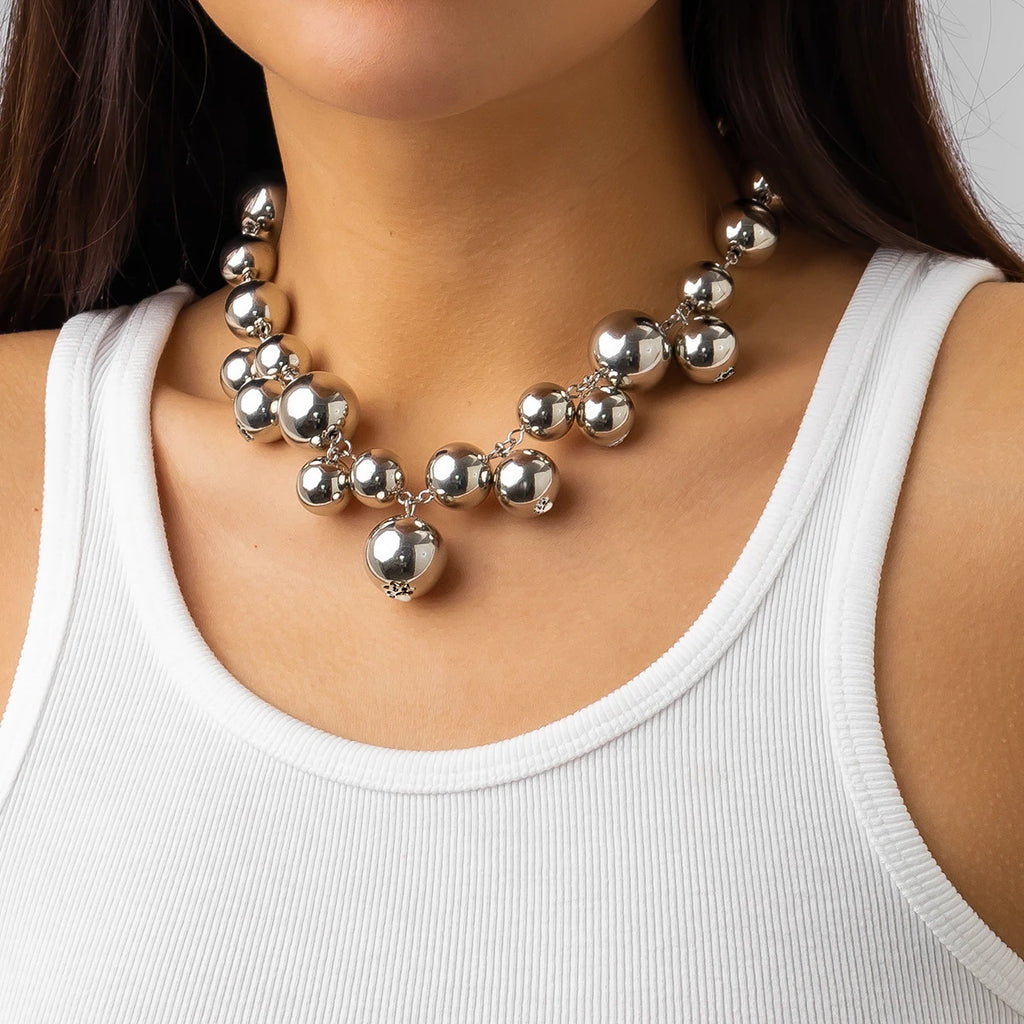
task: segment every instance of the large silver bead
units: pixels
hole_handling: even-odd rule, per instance
[[[269,337],[258,346],[253,357],[253,367],[257,375],[268,377],[273,376],[288,379],[309,372],[312,360],[308,346],[293,334],[280,333]]]
[[[741,195],[745,198],[755,201],[766,207],[775,213],[781,212],[784,205],[782,198],[774,191],[766,178],[756,166],[746,162],[741,168],[739,184]]]
[[[426,483],[429,490],[440,503],[451,508],[469,508],[477,506],[486,498],[493,482],[493,472],[484,452],[474,445],[463,442],[453,442],[435,452],[428,461],[426,472]]]
[[[239,348],[231,352],[222,363],[220,373],[220,380],[222,388],[228,397],[233,398],[241,386],[254,376],[253,369],[253,361],[255,349],[247,346]]]
[[[284,331],[290,311],[290,304],[285,292],[272,282],[256,280],[242,283],[231,289],[225,303],[225,316],[228,326],[235,335],[242,338],[263,337],[269,334]]]
[[[695,263],[687,268],[679,282],[678,291],[679,300],[688,300],[695,311],[702,314],[725,310],[732,302],[734,290],[734,282],[728,270],[717,262],[709,261]]]
[[[323,457],[317,457],[306,462],[299,470],[296,480],[296,488],[299,499],[305,508],[318,515],[329,515],[341,510],[349,501],[350,495],[349,478],[344,465],[328,463]]]
[[[735,335],[730,326],[723,321],[714,317],[693,317],[689,324],[680,324],[673,335],[676,358],[689,378],[699,383],[715,383],[723,381],[733,375],[738,355],[738,347]]]
[[[756,202],[744,199],[727,205],[720,213],[714,229],[715,242],[723,256],[734,250],[740,254],[744,264],[752,266],[760,264],[770,257],[774,251],[779,237],[780,227],[778,219],[768,208]]]
[[[276,271],[277,262],[276,251],[273,245],[264,239],[243,236],[227,243],[221,250],[220,259],[221,274],[226,283],[233,286],[252,280],[270,280]]]
[[[268,378],[252,378],[241,386],[234,397],[234,414],[239,431],[245,439],[263,442],[275,441],[280,438],[279,410],[283,386],[280,381]]]
[[[312,371],[298,376],[285,386],[281,399],[279,413],[282,433],[287,440],[295,444],[324,448],[329,443],[324,433],[332,426],[336,426],[346,438],[351,438],[358,424],[359,408],[355,393],[348,383],[329,371]]]
[[[536,438],[550,440],[561,438],[570,430],[575,418],[575,406],[565,389],[557,384],[549,382],[541,382],[524,391],[518,402],[517,411],[520,422],[526,431]]]
[[[586,392],[581,398],[577,408],[577,425],[587,438],[602,446],[609,447],[618,445],[626,438],[635,420],[635,413],[633,403],[628,394],[620,389],[606,385],[599,385]]]
[[[437,530],[428,523],[416,516],[398,516],[382,521],[371,533],[365,546],[365,564],[371,577],[387,596],[405,601],[422,596],[435,584],[441,575],[447,556],[447,548]]]
[[[361,503],[373,506],[385,505],[395,500],[400,491],[405,488],[405,477],[395,453],[386,448],[374,448],[357,454],[353,461],[349,473],[349,484],[353,494]]]
[[[591,364],[596,369],[605,369],[609,380],[614,386],[625,389],[650,387],[662,380],[671,360],[671,350],[664,333],[653,318],[639,310],[626,309],[607,314],[594,327],[591,340]]]
[[[545,453],[532,449],[516,449],[496,466],[494,477],[494,491],[501,506],[515,515],[526,518],[546,513],[552,508],[559,489],[559,476],[556,465]]]
[[[279,230],[285,207],[286,188],[282,185],[266,185],[248,189],[239,197],[238,214],[242,234],[267,240],[275,238]]]

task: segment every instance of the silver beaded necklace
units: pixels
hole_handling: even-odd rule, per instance
[[[377,508],[398,504],[403,511],[377,524],[366,541],[364,559],[370,578],[386,596],[404,601],[424,595],[441,576],[448,552],[439,531],[415,512],[432,501],[454,510],[476,507],[492,492],[502,507],[515,516],[534,517],[550,512],[560,489],[558,467],[544,451],[522,446],[528,437],[548,441],[565,436],[575,426],[596,445],[613,448],[626,438],[635,420],[632,394],[661,382],[673,361],[696,383],[720,383],[734,374],[738,351],[735,333],[719,316],[733,300],[733,266],[759,264],[772,254],[778,241],[781,200],[758,171],[748,167],[742,173],[741,198],[721,210],[713,232],[721,260],[695,263],[680,277],[677,308],[661,322],[636,309],[620,309],[599,320],[589,339],[592,372],[566,387],[546,380],[525,390],[517,403],[518,425],[488,451],[460,441],[436,450],[427,463],[424,488],[413,494],[395,453],[383,447],[356,451],[351,442],[359,421],[359,403],[351,385],[331,372],[314,369],[307,344],[285,331],[290,311],[289,298],[271,281],[276,269],[276,242],[285,205],[285,187],[268,183],[245,191],[239,200],[241,236],[226,244],[221,254],[222,275],[231,288],[224,307],[228,328],[247,344],[232,351],[222,363],[219,381],[232,402],[238,431],[248,441],[267,442],[282,439],[318,452],[300,467],[296,482],[297,497],[307,509],[322,516],[340,512],[351,498]]]

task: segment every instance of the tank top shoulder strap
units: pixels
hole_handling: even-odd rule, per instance
[[[95,430],[107,383],[117,387],[134,386],[110,368],[137,342],[164,338],[163,319],[174,316],[196,293],[188,284],[176,284],[133,305],[84,311],[69,318],[60,328],[48,362],[44,396],[43,488],[37,565],[28,623],[8,701],[0,722],[0,808],[5,801],[32,738],[62,653],[80,573],[79,569],[97,457]]]

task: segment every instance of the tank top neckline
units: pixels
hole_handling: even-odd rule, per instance
[[[591,704],[529,732],[478,746],[437,750],[416,750],[378,746],[329,733],[290,715],[258,697],[227,670],[204,640],[186,605],[173,568],[159,504],[152,443],[151,398],[156,365],[179,311],[197,297],[191,285],[178,283],[131,307],[112,358],[118,361],[112,399],[103,406],[112,452],[110,477],[125,568],[146,636],[174,679],[192,703],[241,740],[288,764],[331,780],[357,787],[411,793],[456,792],[502,784],[555,768],[611,741],[650,718],[701,680],[747,623],[778,573],[810,509],[834,455],[873,352],[881,321],[891,310],[878,295],[895,296],[920,266],[925,255],[881,248],[871,256],[828,346],[793,442],[767,502],[735,563],[713,597],[682,636],[643,670]]]

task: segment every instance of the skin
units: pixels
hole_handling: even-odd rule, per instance
[[[711,254],[709,219],[736,191],[679,69],[673,5],[627,0],[303,3],[281,20],[271,0],[208,0],[207,10],[229,35],[264,65],[289,190],[276,279],[294,301],[290,330],[310,343],[316,363],[351,380],[362,402],[361,443],[393,447],[416,478],[430,453],[447,440],[497,441],[512,427],[517,394],[535,379],[573,379],[586,370],[585,342],[597,317],[625,305],[667,316],[682,266]],[[664,386],[643,395],[641,424],[625,446],[606,452],[571,434],[554,448],[566,485],[559,511],[534,524],[514,522],[491,502],[467,515],[436,510],[454,558],[445,579],[422,605],[374,600],[360,563],[363,540],[381,514],[352,504],[346,529],[294,511],[295,449],[240,444],[216,379],[230,340],[221,318],[226,288],[193,304],[180,316],[159,364],[152,413],[159,490],[171,555],[185,600],[204,638],[225,667],[262,699],[328,732],[379,745],[436,750],[491,742],[535,728],[599,699],[650,664],[698,617],[736,560],[780,474],[830,339],[868,258],[787,226],[780,250],[765,268],[741,269],[730,320],[746,340],[741,369],[725,388]],[[1024,414],[1024,285],[986,283],[963,301],[940,351],[900,497],[883,571],[877,619],[876,676],[883,730],[900,788],[926,843],[958,889],[1005,942],[1024,955],[1024,749],[1019,695],[1024,629],[1019,583],[1024,571]],[[0,687],[10,685],[27,624],[39,534],[45,371],[55,331],[0,338],[9,364],[19,366],[19,403],[0,403],[0,535],[6,566],[0,585]],[[237,599],[254,576],[276,580],[276,633],[253,631],[239,616]],[[324,650],[343,660],[346,670],[323,679]],[[388,673],[381,675],[381,636],[386,636]]]

